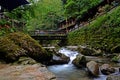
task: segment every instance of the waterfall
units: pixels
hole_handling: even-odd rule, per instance
[[[63,48],[59,50],[59,53],[63,54],[70,58],[70,60],[68,64],[72,64],[72,62],[76,57],[78,53],[77,51],[72,51],[65,48]]]

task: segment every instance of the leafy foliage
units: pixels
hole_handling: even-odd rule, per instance
[[[5,21],[4,20],[0,21],[0,25],[7,24],[4,22],[9,22],[8,21],[10,22],[10,26],[13,27],[15,27],[20,30],[23,29],[23,31],[26,31],[38,29],[56,29],[57,27],[58,22],[59,22],[64,19],[63,12],[62,1],[60,0],[55,1],[57,0],[30,0],[31,4],[29,5],[21,6],[17,8],[10,12],[6,12],[3,14],[9,18],[10,19],[5,19]]]
[[[92,46],[93,47],[102,49],[108,51],[110,51],[111,48],[120,44],[120,36],[119,38],[120,34],[120,12],[119,14],[120,7],[117,8],[104,15],[97,18],[97,19],[92,22],[91,23],[91,24],[85,27],[84,27],[81,29],[70,33],[68,37],[69,41],[68,39],[69,44],[87,44]]]
[[[61,0],[56,0],[58,1],[54,0],[40,0],[39,2],[32,4],[35,5],[34,11],[35,17],[32,17],[29,21],[27,25],[28,30],[43,29],[56,29],[57,27],[58,22],[60,22],[64,17],[63,18],[63,13],[62,9],[63,11],[62,2]]]
[[[67,0],[67,4],[65,6],[65,12],[66,16],[70,17],[71,16],[76,16],[74,17],[78,16],[81,16],[91,8],[97,5],[102,1],[100,0]]]

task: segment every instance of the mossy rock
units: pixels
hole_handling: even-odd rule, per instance
[[[29,64],[30,65],[37,64],[37,62],[33,59],[29,57],[20,57],[18,61],[17,61],[12,64],[20,64],[25,65]]]
[[[0,57],[3,57],[3,60],[5,57],[7,61],[14,61],[19,59],[19,57],[24,56],[28,56],[36,60],[41,62],[43,61],[47,61],[51,59],[52,58],[52,54],[46,52],[46,50],[42,48],[42,47],[37,41],[32,38],[27,34],[25,34],[21,32],[14,32],[16,33],[11,33],[0,38],[0,53],[1,53]]]
[[[81,54],[88,56],[92,55],[94,55],[92,54],[96,52],[91,49],[87,47],[79,47],[78,50]]]
[[[85,67],[87,62],[86,59],[86,57],[84,55],[78,54],[76,58],[74,59],[72,63],[76,66],[80,68]]]
[[[25,53],[26,51],[22,48],[17,45],[15,45],[13,41],[12,41],[6,37],[2,37],[1,39],[0,37],[0,58],[5,60],[5,61],[9,62],[13,61],[18,60],[18,57],[27,55]]]

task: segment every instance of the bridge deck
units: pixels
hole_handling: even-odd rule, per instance
[[[45,31],[41,30],[43,31],[38,30],[36,31],[32,31],[28,33],[32,36],[31,37],[37,40],[65,40],[67,37],[66,33],[62,31]]]

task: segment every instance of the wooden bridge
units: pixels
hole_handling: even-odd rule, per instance
[[[59,31],[53,30],[55,31],[51,30],[53,31],[40,30],[35,30],[37,31],[32,31],[28,33],[32,36],[31,37],[37,40],[65,40],[67,37],[67,35],[65,31]]]
[[[39,30],[31,31],[28,33],[32,36],[31,37],[37,40],[63,40],[67,39],[67,34],[72,28],[73,30],[73,26],[74,27],[76,23],[75,22],[75,18],[72,18],[72,17],[68,19],[60,22],[58,25],[59,25],[58,28],[58,30],[52,30],[46,31],[48,30]]]

